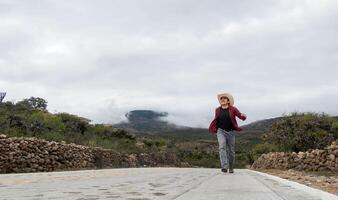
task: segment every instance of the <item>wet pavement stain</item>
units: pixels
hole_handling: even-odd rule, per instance
[[[71,194],[81,194],[81,192],[75,192],[71,191],[69,192],[64,192],[62,193]]]
[[[166,193],[156,192],[152,194],[156,195],[154,196],[162,196],[166,195]]]

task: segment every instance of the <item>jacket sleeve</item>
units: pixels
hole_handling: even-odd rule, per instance
[[[210,124],[208,129],[209,133],[214,133],[212,134],[217,133],[217,117],[216,119],[217,115],[217,107],[215,110],[215,117],[214,118]]]
[[[244,121],[245,119],[246,121],[246,117],[241,115],[241,113],[236,107],[235,109],[235,115],[239,118]]]

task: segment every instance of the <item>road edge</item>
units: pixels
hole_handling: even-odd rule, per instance
[[[315,196],[319,197],[323,200],[338,200],[338,196],[335,195],[321,190],[304,185],[293,181],[289,180],[276,176],[261,172],[249,169],[244,169],[254,173],[270,178],[281,183],[289,185],[295,188]]]

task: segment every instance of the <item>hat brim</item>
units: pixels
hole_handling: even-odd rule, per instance
[[[234,106],[234,100],[233,96],[229,93],[221,93],[223,94],[218,94],[217,97],[220,104],[221,102],[220,98],[223,96],[227,97],[229,99],[231,107],[233,104]]]

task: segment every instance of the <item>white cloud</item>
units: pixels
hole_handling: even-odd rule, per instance
[[[248,120],[242,124],[264,118],[280,116],[283,112],[300,111],[323,111],[333,115],[338,115],[338,110],[334,103],[338,93],[337,65],[338,39],[338,25],[335,20],[338,16],[338,2],[333,0],[317,1],[310,0],[292,1],[225,1],[221,0],[205,1],[126,1],[45,1],[10,1],[0,0],[0,90],[8,91],[7,100],[19,100],[33,96],[39,96],[49,101],[49,111],[68,112],[88,117],[95,122],[113,123],[124,119],[124,113],[133,109],[151,109],[169,112],[168,120],[183,125],[206,127],[213,116],[214,108],[218,105],[216,94],[225,90],[234,94],[237,107],[248,115]],[[325,103],[320,103],[323,98]]]

